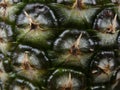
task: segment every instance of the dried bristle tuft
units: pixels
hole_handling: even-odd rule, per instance
[[[73,89],[73,84],[72,80],[71,73],[69,73],[68,80],[62,88],[62,90],[73,90],[72,87]]]
[[[81,33],[76,41],[75,41],[70,49],[70,53],[74,55],[78,55],[80,51],[79,44],[80,46],[80,40],[82,36],[82,33]]]
[[[39,26],[39,24],[35,22],[32,18],[31,16],[30,18],[30,16],[25,10],[24,13],[28,19],[29,20],[30,30],[33,30],[38,28]]]
[[[85,7],[84,2],[83,4],[83,0],[75,0],[74,4],[73,2],[72,8],[84,9]]]
[[[116,31],[117,24],[116,26],[117,13],[114,17],[113,22],[112,20],[112,24],[111,24],[107,27],[107,31],[105,32],[109,33],[112,33],[113,35]]]
[[[25,51],[23,59],[22,68],[25,69],[32,69],[32,67],[30,63],[29,57],[28,56],[29,52]]]

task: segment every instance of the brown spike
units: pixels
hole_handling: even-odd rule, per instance
[[[30,18],[30,14],[29,16],[28,14],[25,10],[24,13],[28,19],[30,23],[30,26],[33,21],[31,17]]]
[[[70,49],[70,53],[74,55],[78,55],[80,52],[79,48],[80,42],[81,36],[82,38],[82,33],[81,33],[76,41],[75,41]]]
[[[107,31],[105,32],[110,33],[115,33],[116,31],[117,24],[116,26],[117,13],[114,17],[114,18],[112,22],[112,24],[111,24],[107,27]]]
[[[74,44],[76,48],[79,48],[80,40],[82,36],[82,33],[81,33],[78,38]]]
[[[116,24],[117,19],[116,21],[117,17],[117,14],[116,14],[112,22],[112,24],[113,28],[112,33],[115,33],[117,25]]]
[[[75,1],[72,6],[72,10],[73,8],[84,9],[85,7],[85,6],[83,2],[83,0],[75,0]]]
[[[22,62],[23,60],[22,67],[24,69],[32,69],[32,67],[29,61],[28,53],[29,52],[25,51],[24,56]]]
[[[71,77],[71,73],[69,73],[68,80],[65,84],[61,89],[62,90],[74,90],[72,89],[73,87],[72,78]]]
[[[68,86],[70,89],[71,90],[72,90],[72,80],[71,73],[69,73],[68,82]]]
[[[28,62],[29,61],[28,57],[28,53],[29,52],[25,51],[24,56],[24,62]]]
[[[30,26],[30,30],[31,30],[35,29],[40,28],[40,30],[44,30],[38,26],[40,25],[34,21],[26,11],[24,11],[24,13],[28,19],[29,21]]]
[[[96,67],[100,68],[105,74],[109,75],[110,71],[110,67],[111,66],[107,65],[103,68],[99,66]]]
[[[7,3],[6,0],[3,0],[4,3]]]
[[[75,1],[72,6],[72,8],[76,8],[78,1],[79,0],[75,0]]]

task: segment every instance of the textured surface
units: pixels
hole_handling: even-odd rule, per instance
[[[120,28],[120,0],[0,0],[0,90],[119,90],[120,88],[119,83],[120,85],[120,36],[119,32]]]

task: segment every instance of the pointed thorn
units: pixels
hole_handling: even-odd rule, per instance
[[[82,36],[82,32],[81,32],[78,38],[75,43],[75,46],[77,49],[80,44],[80,40]]]
[[[6,0],[3,0],[4,3],[6,3]]]
[[[78,0],[75,0],[75,1],[72,6],[72,8],[75,8],[77,6]]]
[[[28,58],[28,51],[25,51],[24,54],[24,58],[23,62],[28,62],[29,61]]]
[[[72,80],[71,73],[69,73],[68,81],[68,85],[66,86],[70,87],[71,90],[72,88]]]
[[[23,11],[26,16],[30,22],[31,24],[33,21],[29,14],[24,10],[25,11]]]
[[[115,16],[112,22],[113,29],[113,33],[115,33],[117,25],[116,26],[117,14],[115,14]]]
[[[75,0],[75,1],[72,6],[72,10],[73,8],[77,8],[81,9],[85,7],[84,2],[83,4],[83,0]]]
[[[71,74],[70,72],[69,75],[68,81],[71,82],[72,81]]]

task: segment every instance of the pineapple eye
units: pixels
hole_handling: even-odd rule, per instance
[[[23,45],[19,45],[19,46],[14,53],[13,58],[13,63],[12,61],[14,71],[15,71],[17,75],[28,79],[32,81],[33,80],[34,82],[34,80],[38,82],[42,81],[41,80],[41,79],[40,77],[45,74],[46,71],[45,71],[47,67],[50,67],[46,64],[49,62],[47,62],[48,60],[44,53],[44,52],[41,51],[37,49],[33,48],[29,46]]]
[[[86,82],[84,81],[85,79],[84,74],[80,73],[82,72],[72,71],[74,70],[60,69],[61,70],[57,69],[50,77],[48,80],[48,89],[51,90],[81,90],[85,89],[86,85]]]
[[[49,44],[49,41],[53,35],[53,32],[51,28],[52,26],[56,26],[57,25],[57,21],[56,17],[55,17],[53,12],[48,6],[38,3],[30,3],[32,4],[27,4],[23,9],[21,13],[16,17],[16,22],[17,32],[18,36],[17,34],[17,39],[22,41],[23,42],[31,44],[36,47],[41,48],[41,47],[45,48],[50,46],[51,45],[51,41]]]
[[[37,23],[41,25],[48,25],[49,26],[56,25],[57,20],[54,15],[54,14],[50,8],[42,4],[36,3],[34,4],[28,4],[23,8],[23,12],[19,13],[21,14],[17,16],[19,17],[16,18],[16,22],[18,26],[19,28],[19,26],[23,26],[23,29],[26,25],[26,27],[30,24],[32,24],[31,27],[32,25],[34,29],[35,25],[35,23]],[[31,22],[30,20],[31,18]]]
[[[30,65],[34,67],[39,69],[43,67],[43,66],[46,67],[42,64],[46,64],[45,63],[47,64],[48,59],[47,58],[45,55],[45,53],[39,50],[26,45],[19,45],[19,47],[18,47],[16,52],[14,53],[14,57],[13,57],[15,60],[13,63],[17,65],[17,62],[19,64],[23,64],[21,63],[25,64],[25,63]]]
[[[117,66],[117,60],[116,62],[114,52],[110,51],[104,51],[100,53],[95,56],[96,57],[92,59],[94,60],[91,61],[90,69],[91,67],[91,73],[95,83],[102,83],[110,81],[111,76],[113,72]]]
[[[92,50],[94,50],[94,43],[88,34],[89,33],[84,32],[80,32],[77,30],[69,31],[71,30],[68,30],[64,31],[54,43],[54,48],[56,51],[65,50],[63,51],[70,50],[71,52],[75,50],[79,50],[84,52],[88,52]]]
[[[60,64],[67,66],[68,64],[68,66],[71,65],[82,66],[82,65],[86,67],[86,66],[88,62],[88,58],[91,57],[92,53],[94,50],[94,45],[95,45],[94,43],[88,34],[89,33],[83,32],[85,31],[71,30],[68,30],[64,31],[54,43],[54,49],[56,54],[57,60],[54,60],[53,63]]]
[[[111,9],[105,9],[98,14],[96,19],[95,20],[93,28],[100,31],[104,33],[111,33],[112,34],[116,32],[116,30],[119,26],[119,24],[117,18],[117,14],[114,14],[113,10]]]

